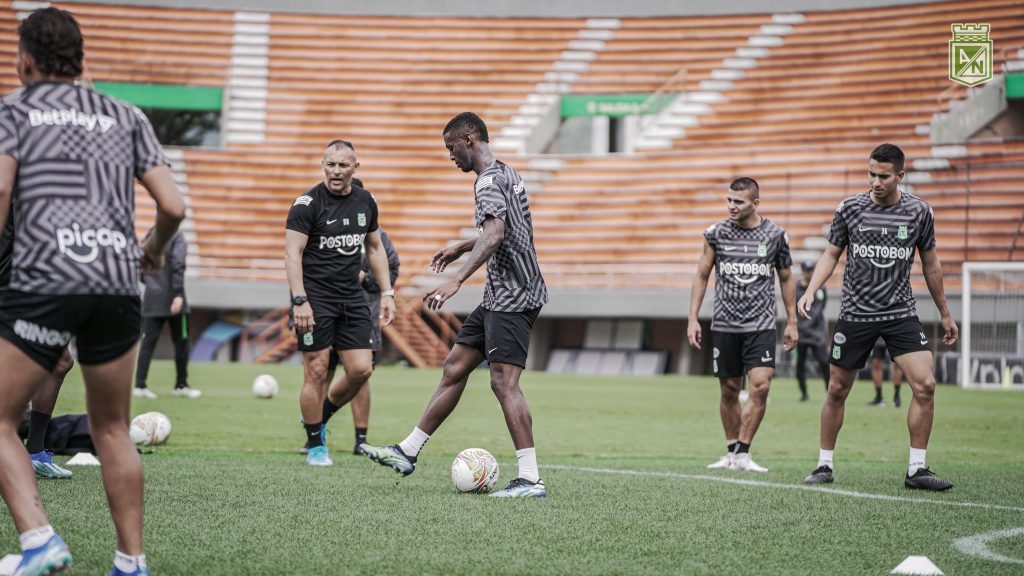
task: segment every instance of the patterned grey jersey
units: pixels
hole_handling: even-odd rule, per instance
[[[487,263],[487,278],[482,305],[486,309],[499,312],[516,312],[538,308],[547,303],[548,297],[546,286],[540,270],[533,239],[532,219],[525,184],[514,168],[496,160],[478,175],[475,184],[475,226],[481,230],[485,219],[491,217],[503,220],[505,225],[504,239]]]
[[[767,218],[763,218],[759,225],[749,229],[741,227],[730,219],[710,226],[703,235],[715,253],[716,284],[712,331],[731,333],[746,333],[776,328],[776,297],[775,286],[776,270],[792,266],[787,234],[783,229]]]
[[[134,179],[157,165],[168,164],[147,118],[135,107],[83,87],[62,83],[43,82],[14,92],[0,101],[0,154],[13,157],[18,163],[14,196],[15,225],[10,288],[35,294],[93,294],[136,295],[139,290],[138,262],[141,252],[134,232],[135,200]]]
[[[927,251],[935,246],[933,211],[927,203],[913,195],[903,191],[897,203],[884,207],[871,200],[870,191],[844,200],[838,205],[827,240],[835,246],[847,249],[847,260],[843,283],[840,319],[851,321],[883,321],[916,316],[916,304],[910,284],[910,277],[915,251]]]

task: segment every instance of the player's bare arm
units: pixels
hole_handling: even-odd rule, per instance
[[[687,335],[690,345],[697,350],[701,349],[702,332],[699,320],[699,311],[704,298],[709,278],[715,262],[715,252],[705,238],[697,266],[697,272],[691,284],[690,308]]]
[[[493,255],[503,241],[505,232],[505,222],[498,218],[486,218],[482,224],[483,231],[475,242],[467,262],[459,269],[451,280],[426,294],[424,300],[430,309],[437,310],[452,296],[460,289],[462,284],[482,265]]]
[[[386,251],[381,240],[380,229],[367,233],[366,242],[367,260],[371,270],[380,288],[381,308],[381,326],[387,326],[393,321],[395,314],[395,308],[394,291],[391,283]]]
[[[478,239],[474,237],[448,246],[437,251],[432,258],[430,269],[437,273],[443,272],[449,264],[455,261],[465,253],[473,250]]]
[[[829,243],[817,264],[811,279],[803,296],[797,304],[797,309],[800,315],[806,319],[810,319],[810,310],[814,299],[814,295],[817,291],[831,276],[835,269],[844,250],[844,248]]]
[[[944,285],[940,260],[934,247],[921,253],[922,267],[927,286],[933,300],[940,313],[941,322],[944,330],[943,343],[947,346],[952,346],[958,339],[958,328],[949,311],[944,291]]]
[[[787,351],[792,350],[798,340],[797,318],[796,311],[796,283],[790,268],[787,267],[778,269],[778,277],[780,284],[784,306],[787,314],[787,324],[784,330],[784,346]]]
[[[8,155],[0,155],[0,231],[5,226],[11,207],[11,197],[14,185],[18,164],[14,158]]]
[[[303,280],[302,261],[302,255],[308,240],[308,235],[292,230],[286,230],[285,267],[290,290],[293,295],[300,296],[306,296]],[[296,327],[302,332],[312,332],[315,323],[311,307],[308,300],[302,304],[294,307],[294,318]]]
[[[143,256],[140,265],[140,273],[150,273],[162,267],[165,248],[176,232],[185,214],[184,201],[169,168],[164,165],[157,165],[145,172],[141,178],[142,183],[157,204],[157,212],[154,233],[150,235],[143,247]]]

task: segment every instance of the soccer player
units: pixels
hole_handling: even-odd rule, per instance
[[[882,391],[884,380],[884,363],[888,355],[884,340],[880,337],[876,341],[871,354],[871,372],[875,395],[874,399],[868,404],[872,406],[884,407],[885,404]],[[902,372],[894,362],[891,362],[891,370],[894,387],[893,404],[896,409],[901,406],[900,390],[903,378]]]
[[[809,355],[817,362],[827,392],[829,373],[826,348],[827,340],[827,325],[824,314],[827,301],[827,293],[824,288],[819,288],[813,295],[812,306],[809,314],[810,318],[798,317],[798,326],[799,340],[796,348],[797,352],[796,373],[801,394],[800,402],[804,402],[809,400],[806,381],[806,362]],[[797,300],[805,294],[814,268],[814,262],[806,261],[801,264],[802,276],[801,280],[797,283],[796,294]]]
[[[60,389],[67,374],[73,366],[73,360],[66,347],[56,367],[32,398],[30,407],[28,433],[26,444],[35,474],[38,478],[69,478],[74,475],[71,471],[58,465],[53,460],[52,455],[44,446],[45,438]],[[0,236],[0,303],[6,300],[10,276],[13,247],[14,219],[9,216]]]
[[[525,366],[532,327],[548,297],[546,286],[540,271],[533,240],[532,219],[524,183],[515,169],[495,158],[489,148],[487,127],[480,117],[470,112],[463,112],[452,119],[443,130],[444,143],[452,160],[462,172],[475,171],[475,224],[480,232],[479,236],[440,250],[432,257],[432,270],[440,272],[468,251],[468,260],[451,279],[423,296],[428,308],[438,310],[482,264],[487,263],[487,281],[482,302],[467,318],[445,363],[441,380],[418,424],[404,441],[390,446],[364,446],[364,450],[371,459],[406,476],[414,472],[417,458],[424,445],[456,407],[472,371],[485,359],[489,361],[491,388],[499,402],[516,450],[519,474],[503,489],[491,495],[498,497],[543,497],[547,495],[546,487],[540,478],[533,438],[531,414],[519,385],[519,378]]]
[[[132,379],[140,328],[139,271],[161,267],[164,249],[184,215],[184,204],[152,127],[139,109],[75,84],[82,71],[83,42],[79,26],[69,12],[50,7],[35,11],[20,23],[16,68],[23,87],[0,102],[0,223],[13,216],[15,226],[10,288],[0,307],[0,431],[0,490],[18,529],[23,555],[15,574],[56,574],[71,569],[72,556],[43,511],[32,469],[15,429],[31,396],[53,371],[72,335],[77,338],[78,359],[85,383],[91,434],[102,464],[101,473],[118,539],[112,575],[149,574],[142,548],[143,478],[141,461],[128,433]],[[134,234],[134,179],[138,177],[157,203],[156,232],[140,249]],[[18,200],[9,216],[12,194]]]
[[[187,252],[187,243],[183,234],[179,231],[172,239],[165,252],[166,261],[164,267],[155,273],[142,275],[145,288],[142,301],[143,333],[135,379],[134,397],[152,399],[158,397],[147,385],[150,364],[164,324],[168,324],[174,351],[176,380],[173,392],[174,396],[194,399],[201,397],[201,390],[190,387],[187,380],[189,353],[188,325],[189,311],[185,291],[185,279]]]
[[[395,313],[394,293],[389,280],[387,257],[380,238],[377,204],[369,192],[351,183],[354,172],[359,165],[354,147],[349,141],[335,140],[328,144],[323,155],[324,180],[295,199],[287,217],[285,265],[292,297],[293,313],[304,369],[304,379],[300,396],[300,406],[308,443],[307,464],[327,467],[333,464],[323,440],[323,414],[337,410],[356,395],[372,373],[373,324],[366,296],[359,282],[361,250],[365,244],[368,263],[379,283],[383,326],[391,322]],[[329,355],[339,353],[345,373],[329,391],[327,378]]]
[[[958,330],[948,308],[944,292],[941,265],[935,249],[934,216],[931,207],[920,198],[899,189],[899,182],[903,179],[905,156],[902,150],[891,144],[881,144],[871,152],[868,164],[870,190],[839,202],[828,236],[829,244],[817,265],[807,291],[798,305],[801,315],[807,316],[812,304],[810,296],[831,276],[844,250],[847,254],[840,315],[832,338],[830,384],[821,414],[819,466],[803,481],[810,484],[833,482],[833,453],[843,421],[845,403],[859,369],[863,368],[877,338],[883,338],[893,360],[905,374],[913,394],[908,413],[910,444],[908,470],[903,484],[909,489],[948,490],[953,484],[934,475],[926,466],[926,450],[933,423],[935,381],[929,340],[918,318],[910,278],[915,252],[919,251],[927,286],[941,317],[944,344],[951,347],[958,339]]]
[[[792,264],[787,233],[775,223],[757,214],[759,203],[759,186],[755,180],[743,177],[733,180],[726,195],[729,218],[707,228],[692,287],[687,335],[690,345],[701,350],[702,332],[698,316],[712,269],[717,269],[712,327],[713,371],[720,381],[720,414],[726,438],[727,453],[707,468],[765,472],[769,471],[752,460],[749,451],[755,435],[765,414],[767,398],[774,370],[777,335],[774,279],[777,274],[788,319],[784,334],[784,349],[791,350],[798,339],[795,305],[795,285],[790,269]],[[739,395],[744,375],[748,378],[749,396],[741,412]]]
[[[372,363],[375,368],[382,335],[382,329],[380,321],[380,287],[375,279],[364,254],[359,275],[361,285],[366,295],[373,324]],[[367,441],[371,395],[368,381],[350,402],[355,434],[354,454],[363,455],[362,447]],[[381,229],[381,240],[387,255],[391,285],[394,286],[399,273],[400,262],[396,249],[385,231]],[[323,422],[324,426],[339,408],[329,396],[324,405]],[[328,367],[327,380],[333,382],[336,369],[339,363],[338,355],[331,354]],[[353,184],[362,188],[362,182],[353,177]],[[304,454],[308,453],[308,444],[299,451]],[[329,390],[340,391],[339,386],[332,386]]]

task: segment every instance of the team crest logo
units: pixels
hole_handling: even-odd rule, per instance
[[[832,355],[833,359],[839,360],[841,357],[841,347],[838,345],[834,345],[832,351]]]
[[[359,226],[365,226],[366,224],[366,217],[365,213],[358,213],[357,216],[357,221]]]
[[[953,38],[949,43],[949,79],[964,86],[971,87],[992,80],[992,69],[993,57],[992,52],[993,44],[989,37],[990,29],[990,24],[968,24],[951,24]]]
[[[303,334],[303,341],[304,345],[309,346],[313,345],[314,341],[314,337],[312,332],[308,332]]]
[[[758,244],[757,254],[759,257],[763,257],[767,256],[767,246],[763,244]]]
[[[908,238],[908,225],[900,225],[898,229],[897,235],[899,239],[904,240]]]
[[[846,336],[842,333],[837,331],[834,335],[834,342],[837,344],[844,344],[846,341]]]

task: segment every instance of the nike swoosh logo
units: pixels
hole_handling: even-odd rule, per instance
[[[862,226],[861,225],[858,229],[859,232],[865,232],[870,231],[873,229],[869,227],[866,228]]]
[[[726,251],[730,251],[735,250],[739,247],[731,246],[725,246],[724,249]]]
[[[496,347],[488,351],[488,355],[492,353],[497,350],[498,350],[498,347]]]
[[[327,220],[326,224],[329,225],[333,224],[333,223],[337,222],[337,219],[332,219],[334,220]]]
[[[925,345],[928,344],[928,340],[921,340],[920,343],[921,345]]]

